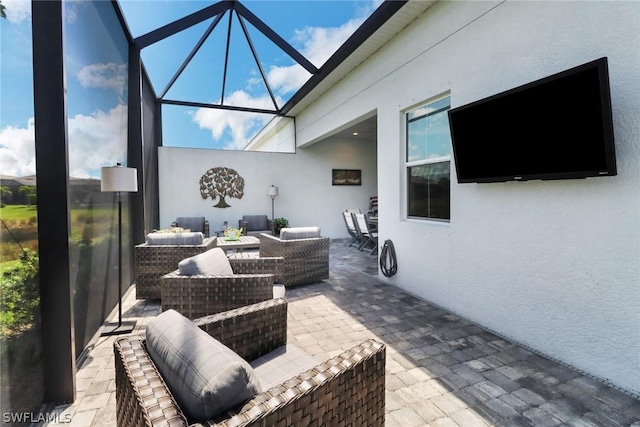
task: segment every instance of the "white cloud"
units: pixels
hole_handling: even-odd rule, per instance
[[[122,64],[109,63],[105,64],[91,64],[84,67],[77,72],[76,75],[79,81],[84,88],[97,88],[112,89],[119,94],[122,95],[127,87],[127,64]]]
[[[121,104],[106,112],[98,111],[90,115],[78,114],[69,119],[68,130],[70,151],[69,156],[69,165],[70,175],[76,177],[90,177],[99,178],[99,171],[101,166],[113,165],[126,159],[127,123],[127,106]]]
[[[34,143],[35,137],[35,131],[33,118],[30,118],[25,127],[20,127],[8,126],[0,130],[0,169],[4,175],[23,176],[35,174],[35,147]]]
[[[7,8],[5,9],[7,18],[11,23],[18,24],[26,21],[31,18],[31,0],[3,0],[2,4]]]
[[[101,166],[114,165],[126,158],[127,122],[127,105],[119,105],[106,112],[98,111],[91,115],[78,114],[68,120],[69,145],[70,149],[69,158],[70,175],[74,177],[88,177],[99,178]],[[35,174],[35,143],[34,122],[32,117],[25,128],[8,126],[0,130],[0,170],[7,175],[22,176]]]
[[[307,27],[295,31],[293,43],[298,46],[301,54],[317,67],[321,67],[326,61],[357,29],[380,3],[382,0],[374,0],[367,6],[360,9],[357,17],[352,19],[338,27]],[[268,73],[268,81],[281,95],[297,91],[310,77],[310,73],[298,64],[288,66],[272,66]]]
[[[214,141],[222,138],[228,129],[231,136],[231,140],[225,148],[230,149],[243,149],[254,135],[258,131],[263,128],[272,117],[271,115],[257,113],[241,112],[226,110],[206,108],[199,108],[193,115],[192,120],[199,125],[200,129],[206,129],[210,131]],[[268,95],[256,98],[243,91],[235,91],[229,96],[225,98],[225,105],[239,105],[245,107],[264,109],[273,109],[273,105],[271,99]]]

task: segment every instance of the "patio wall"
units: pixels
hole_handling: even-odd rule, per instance
[[[228,221],[230,226],[237,227],[239,218],[246,214],[265,214],[271,217],[271,198],[265,194],[267,187],[273,184],[279,188],[279,193],[275,200],[275,217],[286,217],[292,226],[320,226],[323,235],[334,238],[347,236],[340,210],[356,207],[366,211],[369,199],[377,190],[375,141],[355,143],[334,139],[330,142],[306,148],[299,148],[296,154],[174,148],[161,147],[158,154],[159,174],[160,227],[168,227],[177,216],[204,216],[209,220],[212,232],[221,229],[223,221]],[[219,165],[234,169],[244,178],[245,185],[242,199],[225,198],[230,207],[222,209],[211,207],[219,201],[209,198],[203,201],[199,189],[199,178],[208,170]],[[332,186],[331,181],[332,168],[362,169],[362,186]]]
[[[393,239],[398,257],[398,274],[387,281],[550,356],[634,393],[640,393],[640,309],[640,120],[640,28],[640,2],[444,2],[435,5],[307,109],[297,114],[298,145],[318,140],[346,122],[376,108],[378,113],[378,176],[380,203],[380,240]],[[614,177],[568,180],[459,185],[452,176],[450,224],[406,219],[403,112],[450,90],[453,108],[604,56],[608,56],[616,142],[618,175]]]

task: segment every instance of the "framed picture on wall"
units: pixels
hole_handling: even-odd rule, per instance
[[[332,185],[361,185],[361,170],[351,169],[332,169]]]

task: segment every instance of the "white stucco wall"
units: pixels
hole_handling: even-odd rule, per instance
[[[377,191],[376,157],[375,140],[358,144],[334,139],[329,142],[298,149],[295,154],[196,149],[161,147],[158,154],[159,182],[160,227],[167,227],[179,216],[203,216],[209,220],[211,231],[220,230],[225,219],[232,226],[237,227],[239,218],[247,214],[265,214],[271,217],[271,198],[265,194],[267,187],[272,184],[280,188],[274,204],[275,217],[286,217],[291,226],[320,226],[323,235],[333,238],[348,237],[340,210],[351,208],[367,209],[369,197]],[[210,169],[218,166],[235,169],[244,179],[245,185],[242,199],[225,198],[230,207],[222,209],[213,207],[219,200],[202,199],[199,188],[200,177]],[[362,169],[362,186],[331,186],[331,172],[333,168]]]
[[[640,2],[440,2],[296,118],[299,145],[316,139],[354,117],[378,109],[378,192],[380,199],[380,240],[393,239],[399,260],[398,274],[387,281],[541,352],[630,391],[640,393],[640,114]],[[452,167],[451,221],[447,224],[407,219],[403,159],[404,129],[403,112],[442,93],[450,92],[453,108],[604,56],[608,56],[616,143],[618,176],[577,180],[457,185]]]

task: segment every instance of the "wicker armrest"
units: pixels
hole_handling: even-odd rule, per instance
[[[244,359],[250,361],[266,354],[285,344],[287,340],[287,301],[283,299],[270,299],[270,300],[242,307],[229,311],[200,318],[194,321],[199,327],[234,351]]]
[[[282,283],[282,279],[284,271],[284,257],[265,257],[263,258],[229,258],[229,261],[234,272],[234,274],[274,274],[274,283]]]
[[[143,344],[144,336],[127,336],[116,339],[114,343],[116,391],[116,414],[118,426],[137,427],[156,425],[187,426],[187,421],[174,399],[149,356]]]
[[[359,345],[280,385],[258,395],[248,402],[237,415],[216,425],[221,427],[295,425],[322,425],[385,426],[385,369],[386,349],[385,345],[374,340],[367,340]]]
[[[163,311],[173,309],[179,312],[188,318],[193,319],[233,309],[273,298],[273,287],[275,275],[271,274],[235,274],[227,276],[207,276],[203,275],[183,276],[177,270],[162,277],[161,292],[161,306]]]

